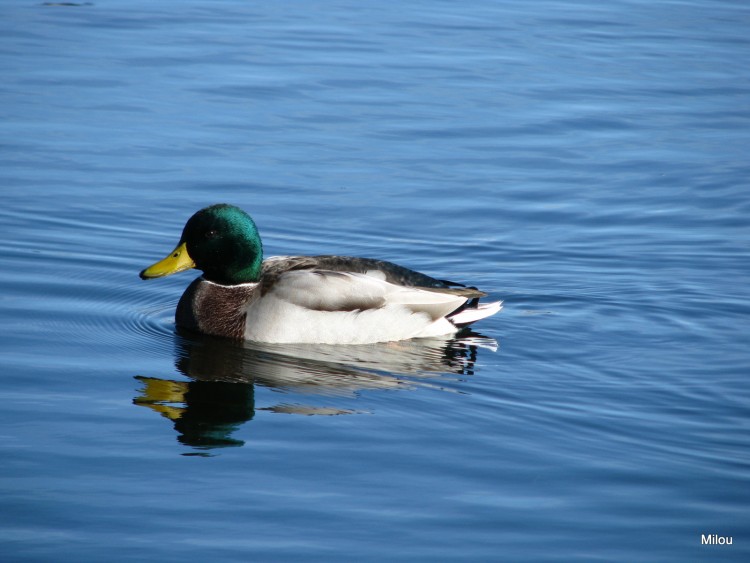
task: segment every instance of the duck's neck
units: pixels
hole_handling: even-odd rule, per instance
[[[231,281],[231,285],[258,282],[260,278],[262,266],[262,249],[259,248],[252,263],[244,268],[235,272],[232,276]]]
[[[244,240],[234,248],[230,249],[222,259],[217,260],[215,266],[203,268],[205,279],[221,285],[235,285],[258,282],[261,275],[263,250],[259,236]]]

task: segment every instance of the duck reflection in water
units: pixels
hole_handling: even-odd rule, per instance
[[[175,344],[176,367],[189,381],[168,380],[142,376],[135,377],[143,384],[133,404],[147,407],[173,421],[179,442],[197,449],[206,449],[244,445],[243,441],[231,436],[241,425],[253,418],[256,410],[254,388],[255,384],[289,393],[352,397],[364,390],[410,388],[433,385],[430,380],[449,374],[472,375],[479,348],[497,350],[497,341],[467,330],[450,338],[419,339],[359,346],[262,344],[245,341],[239,342],[194,333],[178,329]],[[312,415],[332,415],[357,414],[358,410],[283,403],[257,409],[273,412]]]

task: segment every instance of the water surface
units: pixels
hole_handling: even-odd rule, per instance
[[[0,535],[4,556],[13,561],[190,560],[396,560],[510,561],[576,560],[741,561],[750,557],[748,326],[750,75],[749,8],[735,2],[538,2],[533,4],[424,2],[251,4],[235,0],[157,4],[136,0],[57,5],[8,3],[0,20],[2,225],[0,315],[3,328],[0,424],[2,440]],[[432,275],[471,283],[506,301],[504,311],[456,338],[347,348],[235,344],[176,331],[173,310],[192,274],[145,283],[136,273],[174,247],[186,219],[201,206],[224,201],[241,206],[256,218],[268,255],[337,253],[391,260]],[[701,546],[701,533],[733,537],[732,546]]]

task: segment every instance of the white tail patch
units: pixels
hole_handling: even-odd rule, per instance
[[[475,308],[464,309],[455,315],[448,317],[455,325],[464,325],[469,324],[498,313],[502,308],[502,301],[496,301],[498,302],[485,303],[481,303]]]

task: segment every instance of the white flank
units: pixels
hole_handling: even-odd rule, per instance
[[[444,317],[463,304],[467,298],[455,295],[398,286],[372,276],[362,274],[335,272],[290,271],[282,275],[271,290],[260,299],[252,302],[248,308],[245,335],[248,340],[283,343],[302,343],[359,344],[402,340],[417,337],[426,337],[456,333],[456,327]]]
[[[259,299],[251,301],[246,311],[245,338],[252,341],[278,343],[362,344],[403,340],[419,337],[434,337],[454,334],[458,330],[455,324],[464,325],[497,313],[502,307],[501,302],[481,304],[476,308],[467,309],[451,317],[447,317],[468,300],[464,296],[401,286],[387,282],[373,270],[366,274],[322,271],[294,270],[282,274],[270,290]]]

